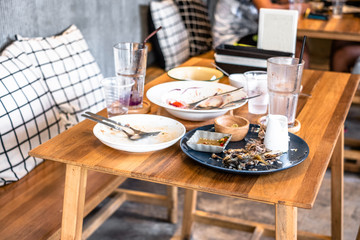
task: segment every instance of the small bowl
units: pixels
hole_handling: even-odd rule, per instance
[[[245,74],[239,73],[235,73],[237,74],[230,74],[229,79],[230,85],[235,87],[238,88],[243,87],[243,88],[246,93],[246,87],[247,89],[246,83],[246,79],[244,75]]]
[[[168,76],[176,80],[180,80],[185,81],[189,80],[198,81],[204,81],[217,82],[224,76],[222,72],[214,68],[205,67],[197,66],[191,66],[187,67],[180,67],[174,68],[170,70],[167,72]]]
[[[232,141],[239,141],[243,139],[244,139],[248,132],[249,128],[249,121],[245,118],[238,116],[225,115],[217,118],[216,118],[214,123],[215,127],[215,131],[218,132],[228,134],[232,134],[231,142]]]
[[[191,148],[194,150],[199,151],[205,152],[218,153],[222,152],[229,142],[232,136],[231,134],[227,134],[215,132],[205,131],[201,130],[197,130],[187,142],[186,144]],[[227,141],[221,146],[216,145],[204,144],[198,143],[198,142],[201,138],[209,140],[219,140],[224,137],[228,137]]]

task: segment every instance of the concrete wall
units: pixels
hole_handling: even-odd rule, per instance
[[[117,42],[130,41],[142,41],[148,35],[148,25],[147,21],[148,7],[150,0],[0,0],[0,51],[14,40],[15,34],[19,34],[25,37],[45,37],[60,33],[73,23],[80,29],[89,45],[90,50],[99,64],[104,76],[114,76],[114,70],[112,46]],[[210,12],[212,12],[217,0],[205,0],[209,7]],[[153,54],[150,54],[148,60],[149,64],[155,61]]]
[[[148,33],[147,22],[147,18],[148,4],[151,0],[47,0],[0,0],[0,51],[14,39],[15,34],[19,34],[27,37],[50,36],[61,32],[72,24],[75,24],[82,32],[88,43],[90,49],[99,64],[104,76],[109,76],[114,75],[114,71],[112,47],[115,43],[123,41],[142,41]]]

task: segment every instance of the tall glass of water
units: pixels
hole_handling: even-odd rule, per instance
[[[288,119],[288,123],[289,127],[293,126],[295,122],[297,104],[301,86],[302,75],[304,64],[304,59],[300,64],[298,58],[284,57],[274,57],[267,60],[267,66],[269,101],[269,114],[280,115],[285,115]]]
[[[144,43],[126,42],[122,42],[114,45],[114,56],[115,70],[117,75],[122,77],[134,80],[135,84],[133,85],[131,93],[129,109],[138,109],[143,107],[144,82],[146,73],[147,53],[147,47]]]
[[[267,79],[267,75],[266,71],[249,71],[244,73],[244,75],[246,79],[247,93],[249,97],[261,94],[259,97],[249,99],[248,102],[248,109],[249,113],[254,114],[264,114],[267,112],[268,102],[268,96]]]

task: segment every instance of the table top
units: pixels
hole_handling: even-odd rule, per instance
[[[355,17],[351,14],[344,14],[343,17],[338,19],[336,18],[329,17],[329,20],[324,20],[308,19],[300,17],[298,22],[297,35],[299,37],[306,35],[313,38],[319,38],[337,40],[360,41],[360,18]]]
[[[272,174],[256,176],[230,174],[216,171],[205,167],[197,163],[185,155],[181,150],[178,143],[166,149],[154,152],[133,154],[115,150],[104,145],[93,135],[92,130],[95,124],[89,120],[85,120],[68,130],[29,152],[30,155],[37,157],[80,166],[99,171],[139,179],[228,196],[236,197],[274,204],[278,203],[303,208],[311,208],[314,202],[330,160],[331,154],[347,114],[359,80],[358,76],[342,73],[305,70],[302,81],[304,92],[312,94],[312,98],[300,98],[297,118],[302,124],[301,130],[297,134],[308,143],[310,150],[309,157],[302,163],[290,169]],[[211,66],[212,59],[192,58],[183,65]],[[146,90],[157,84],[172,80],[165,74],[145,85]],[[249,118],[253,123],[259,116],[248,114],[246,105],[233,112]],[[188,121],[182,121],[189,129],[209,123],[192,123]],[[152,105],[151,114],[162,114],[161,109],[156,106]],[[227,83],[228,79],[224,77],[221,82]],[[100,113],[105,115],[105,110]]]

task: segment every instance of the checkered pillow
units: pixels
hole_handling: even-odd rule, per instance
[[[175,0],[176,3],[179,9],[180,14],[187,30],[189,34],[190,52],[190,56],[194,56],[208,51],[212,49],[212,43],[211,26],[208,14],[208,11],[202,0]]]
[[[189,41],[188,34],[180,15],[176,5],[171,1],[163,1],[161,2],[151,2],[150,7],[151,19],[155,29],[162,26],[162,30],[159,31],[156,36],[158,43],[159,47],[158,52],[162,55],[164,59],[164,63],[163,67],[167,70],[173,68],[182,63],[188,59],[190,55],[189,46]]]
[[[33,148],[53,137],[62,131],[59,116],[48,93],[46,86],[38,75],[24,52],[20,51],[12,46],[13,50],[14,58],[0,56],[0,186],[19,180],[33,169],[37,165],[43,160],[28,156],[28,151]]]
[[[60,35],[44,38],[25,38],[17,36],[18,40],[14,44],[22,48],[27,54],[32,63],[42,76],[59,111],[61,116],[66,122],[66,127],[70,127],[82,120],[81,113],[88,111],[96,112],[104,108],[104,99],[100,83],[102,76],[99,68],[88,48],[88,46],[79,30],[73,25]],[[3,53],[11,56],[10,52]]]

